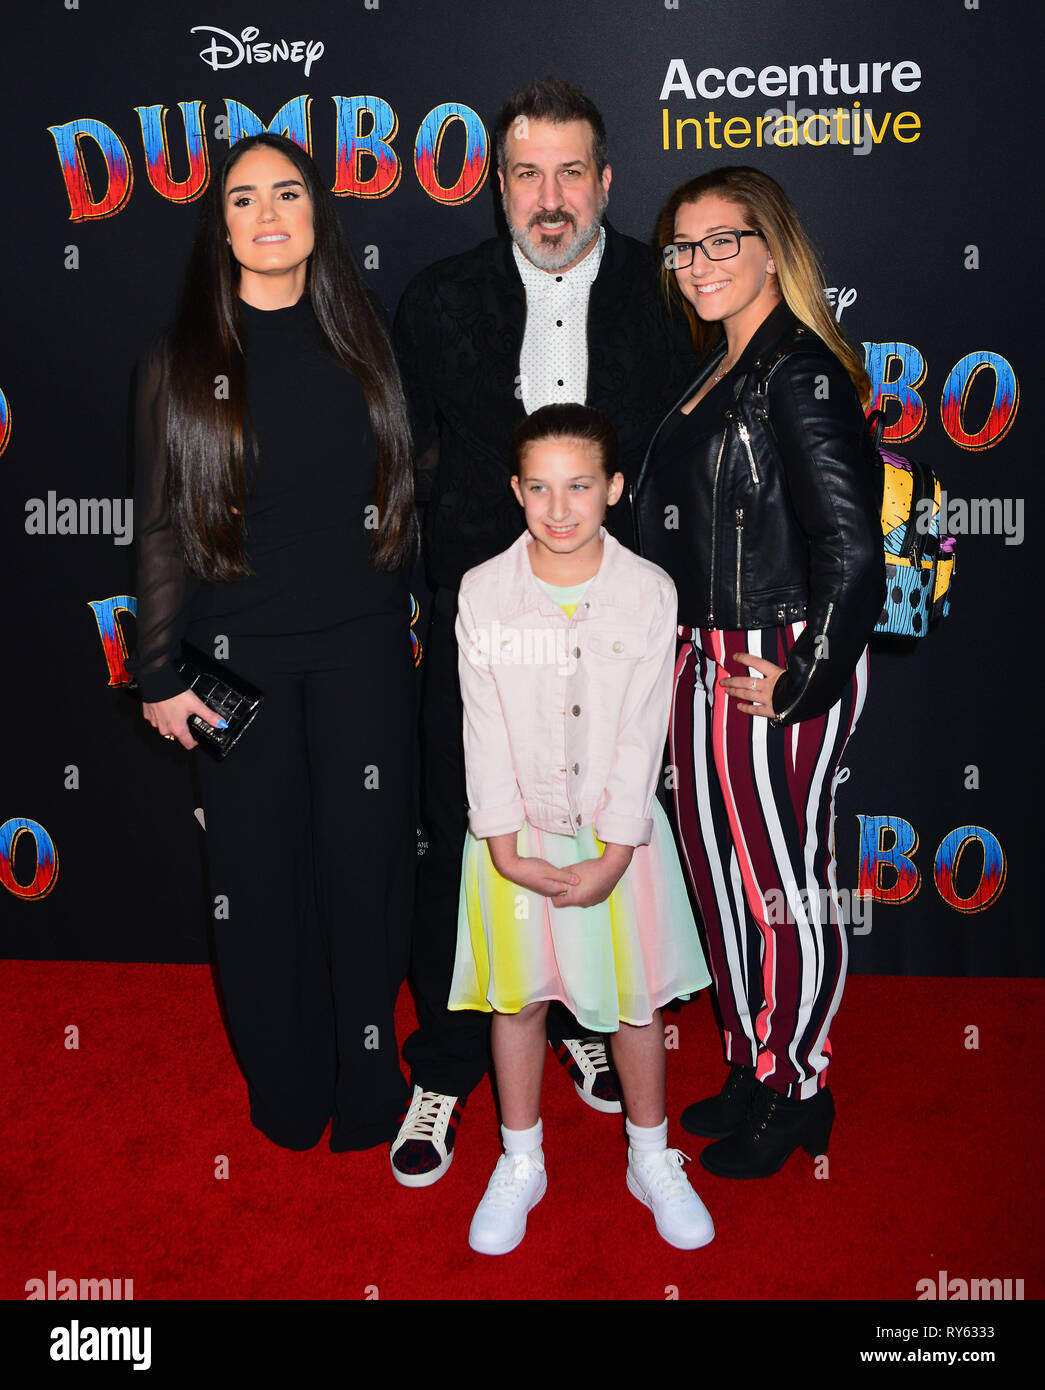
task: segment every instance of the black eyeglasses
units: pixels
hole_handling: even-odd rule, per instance
[[[764,237],[763,233],[756,230],[719,231],[696,242],[676,242],[661,248],[661,253],[666,269],[671,270],[687,268],[692,264],[698,247],[710,261],[719,261],[734,257],[740,253],[742,237],[751,236]]]

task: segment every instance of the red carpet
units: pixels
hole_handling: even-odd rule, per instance
[[[135,1300],[318,1299],[388,1299],[665,1299],[674,1285],[681,1299],[915,1299],[922,1279],[1023,1279],[1025,1300],[1042,1298],[1043,981],[853,977],[833,1037],[832,1089],[839,1107],[826,1179],[800,1150],[773,1179],[741,1183],[714,1178],[694,1162],[688,1169],[716,1222],[717,1240],[702,1252],[677,1252],[659,1240],[650,1216],[625,1190],[621,1120],[585,1108],[549,1051],[543,1109],[549,1189],[519,1250],[497,1260],[472,1254],[466,1243],[467,1226],[499,1150],[490,1084],[485,1081],[466,1106],[454,1167],[433,1189],[407,1190],[393,1182],[385,1149],[334,1156],[324,1144],[303,1155],[277,1149],[249,1125],[243,1081],[230,1054],[206,966],[5,962],[0,990],[4,1066],[0,1299],[25,1299],[27,1280],[48,1278],[132,1278]],[[704,1141],[685,1135],[676,1120],[686,1102],[717,1089],[724,1075],[707,997],[665,1018],[679,1028],[679,1048],[668,1055],[669,1142],[696,1158]],[[401,1041],[414,1019],[405,990],[397,1019]],[[219,1155],[228,1156],[228,1180],[214,1178]],[[69,1024],[79,1029],[79,1049],[64,1046]],[[978,1028],[979,1048],[966,1047],[967,1029]]]

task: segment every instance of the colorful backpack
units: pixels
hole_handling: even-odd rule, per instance
[[[885,550],[887,588],[885,604],[874,630],[875,635],[924,637],[935,623],[949,614],[955,562],[955,538],[940,534],[940,482],[929,467],[881,446],[885,415],[875,410],[869,417],[874,443],[884,466],[882,521]]]

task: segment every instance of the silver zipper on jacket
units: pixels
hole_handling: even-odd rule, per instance
[[[723,432],[716,462],[713,483],[712,516],[712,535],[710,577],[709,606],[707,624],[709,629],[713,629],[715,625],[714,614],[714,599],[716,544],[717,492],[721,463],[728,431],[728,425]]]
[[[742,508],[737,508],[736,513],[736,570],[735,585],[736,621],[740,625],[742,557],[743,521],[744,513]]]
[[[629,484],[628,493],[629,505],[632,522],[636,551],[641,556],[643,552],[639,519],[635,499],[635,482]]]
[[[786,709],[776,714],[772,722],[777,724],[790,714],[802,698],[812,679],[821,658],[819,648],[822,642],[826,641],[827,631],[835,605],[832,601],[828,605],[822,630],[814,641],[814,646],[817,650],[802,688]]]
[[[760,481],[756,466],[750,439],[750,433],[745,423],[741,420],[738,424],[738,432],[747,453],[752,480],[755,485],[758,485]]]

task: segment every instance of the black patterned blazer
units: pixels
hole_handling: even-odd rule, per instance
[[[425,504],[425,564],[431,586],[455,590],[464,571],[506,549],[523,530],[523,514],[509,488],[512,429],[524,416],[518,367],[526,320],[526,297],[508,236],[504,236],[437,263],[417,275],[406,287],[394,322],[394,341],[414,422],[418,459],[418,500]],[[589,298],[587,403],[609,416],[619,434],[622,470],[628,483],[636,477],[648,442],[657,424],[697,369],[687,323],[680,311],[669,312],[658,283],[655,251],[606,225],[606,246]],[[633,544],[627,489],[623,498],[607,515],[607,529],[630,548]]]

